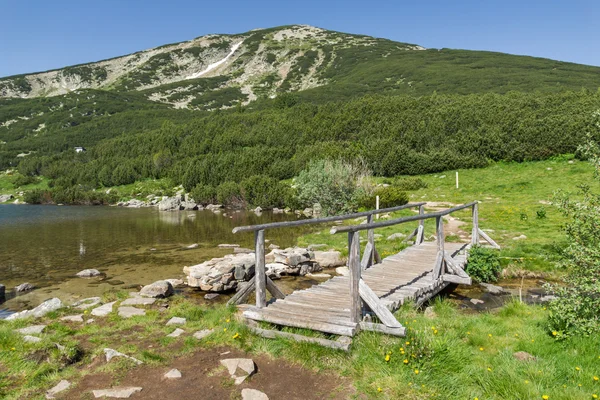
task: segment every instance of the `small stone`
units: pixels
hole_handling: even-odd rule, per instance
[[[181,336],[181,334],[185,333],[186,332],[182,329],[178,328],[170,334],[166,336],[169,337],[173,337],[173,338]]]
[[[167,379],[178,379],[182,377],[182,376],[181,372],[177,369],[172,369],[163,376]]]
[[[125,387],[123,388],[115,388],[99,390],[93,390],[92,392],[95,398],[100,398],[104,397],[113,398],[129,398],[135,393],[142,391],[142,387]]]
[[[518,351],[520,352],[515,352],[513,355],[514,358],[520,361],[535,361],[537,358],[534,356],[524,351]]]
[[[81,277],[85,277],[85,278],[98,276],[101,275],[101,272],[96,269],[86,269],[77,273],[76,276]]]
[[[73,304],[73,307],[75,307],[79,309],[87,309],[92,307],[98,304],[100,304],[102,298],[98,297],[90,297],[92,298],[87,298],[79,301]]]
[[[184,285],[184,281],[181,279],[166,279],[167,282],[171,283],[171,284],[174,288],[176,287],[180,287]]]
[[[201,340],[205,338],[214,332],[214,329],[204,329],[193,334],[193,337],[199,340]]]
[[[236,359],[225,359],[220,361],[227,369],[232,378],[234,378],[236,386],[237,385],[241,384],[246,378],[254,373],[256,369],[256,367],[252,359],[234,358]]]
[[[29,283],[25,283],[21,284],[16,287],[15,288],[15,292],[20,293],[32,290],[36,287],[35,286]]]
[[[114,302],[107,303],[101,306],[96,308],[91,311],[91,315],[96,316],[102,316],[100,317],[106,316],[112,312],[113,306],[116,302],[117,301],[112,301]]]
[[[17,332],[24,335],[38,334],[41,334],[46,327],[48,325],[35,325],[24,328],[18,329],[15,331]]]
[[[508,292],[503,288],[499,286],[491,284],[485,283],[480,283],[481,288],[482,287],[488,292],[495,295],[500,295]]]
[[[45,395],[46,399],[55,399],[55,395],[67,389],[71,386],[71,383],[65,380],[61,380],[57,385],[47,391]]]
[[[139,365],[144,363],[143,362],[135,358],[119,352],[113,349],[107,348],[105,348],[104,351],[107,363],[108,362],[110,362],[113,358],[117,357],[121,357],[129,359]]]
[[[155,303],[156,299],[154,298],[135,297],[124,300],[121,304],[123,306],[144,305],[150,305],[154,303]]]
[[[36,343],[41,342],[42,339],[38,337],[29,335],[25,335],[23,338],[23,339],[25,342]]]
[[[347,267],[339,267],[335,269],[335,271],[338,275],[345,276],[349,276],[349,268]]]
[[[254,389],[244,388],[241,393],[242,397],[242,400],[269,400],[268,396],[264,393],[258,390]]]
[[[186,318],[177,317],[173,317],[166,323],[167,327],[169,325],[173,325],[178,324],[182,325],[186,323]]]
[[[389,241],[392,241],[405,238],[406,236],[405,234],[401,233],[395,233],[387,237],[388,242]]]
[[[60,321],[75,322],[83,322],[83,314],[77,314],[79,315],[75,315],[65,316],[60,318]]]
[[[219,244],[218,247],[221,248],[232,248],[241,247],[237,244]]]
[[[204,294],[204,299],[207,300],[213,300],[221,295],[217,293],[209,293],[205,295]]]
[[[190,245],[184,248],[189,249],[195,249],[199,247],[200,246],[196,243],[191,245]]]
[[[140,295],[147,297],[162,298],[171,296],[174,292],[173,287],[168,281],[163,280],[157,281],[149,285],[144,286],[140,291]]]
[[[270,244],[268,247],[268,249],[272,250],[279,249],[280,249],[280,246],[279,246],[275,244]]]
[[[483,304],[485,302],[479,299],[472,299],[474,298],[470,299],[470,302],[475,305],[479,304]]]
[[[255,251],[247,248],[238,247],[234,247],[236,248],[233,248],[233,253],[236,254],[245,254],[252,253]]]
[[[436,316],[436,314],[433,307],[431,306],[430,306],[426,308],[424,312],[424,316],[428,318],[435,318]]]
[[[90,324],[94,322],[96,320],[92,318],[93,319],[88,319],[86,322],[86,324]]]
[[[123,318],[130,318],[136,316],[141,316],[145,315],[146,311],[144,309],[140,309],[135,307],[124,306],[126,307],[119,307],[118,310],[118,315]]]
[[[516,241],[519,240],[523,240],[527,239],[527,236],[522,234],[522,235],[515,237],[514,237],[511,239]]]

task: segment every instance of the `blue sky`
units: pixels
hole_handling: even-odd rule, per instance
[[[0,76],[40,71],[113,57],[169,43],[187,40],[209,33],[240,33],[251,29],[298,23],[339,31],[364,34],[436,48],[456,48],[497,51],[529,55],[600,66],[600,1],[584,0],[560,1],[516,0],[440,1],[315,1],[311,0],[291,1],[225,1],[179,0],[162,1],[144,0],[55,0],[0,0]]]

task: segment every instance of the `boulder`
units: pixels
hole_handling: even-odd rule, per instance
[[[5,319],[8,320],[12,320],[31,317],[35,317],[36,318],[41,317],[50,312],[57,310],[63,306],[61,300],[57,298],[53,298],[48,300],[31,310],[27,310],[12,314]]]
[[[149,285],[144,286],[140,291],[140,295],[145,297],[164,298],[171,296],[174,292],[173,287],[170,282],[165,280],[161,280],[153,283]]]
[[[317,263],[323,268],[330,268],[344,266],[346,262],[342,257],[340,251],[314,251],[314,258]]]
[[[263,213],[261,212],[263,211],[261,207],[259,206],[260,207],[256,207],[253,211],[257,214]]]
[[[242,397],[242,400],[269,400],[268,396],[264,393],[256,389],[244,388],[241,393]]]
[[[95,269],[86,269],[77,273],[76,276],[81,277],[85,277],[85,278],[89,277],[93,277],[101,275],[101,273],[99,270]]]
[[[212,300],[220,296],[220,294],[216,293],[209,293],[205,295],[204,294],[204,299],[207,300]]]
[[[183,286],[184,285],[184,281],[181,279],[166,279],[167,282],[171,283],[171,284],[174,288]]]
[[[16,293],[20,293],[32,290],[36,287],[35,286],[29,283],[23,283],[15,287],[15,291]]]
[[[0,203],[8,202],[10,200],[14,198],[15,197],[11,194],[6,194],[8,195],[0,195]]]
[[[132,297],[123,301],[120,306],[125,306],[144,305],[152,305],[157,300],[154,298],[136,297]]]
[[[169,325],[182,325],[186,323],[186,318],[177,317],[173,317],[166,323],[167,327]]]
[[[173,332],[167,335],[167,337],[171,337],[175,338],[180,336],[182,334],[186,332],[182,329],[178,328],[176,328]]]
[[[25,335],[23,338],[24,341],[30,343],[38,343],[42,341],[42,339],[38,337],[29,335]]]
[[[148,205],[144,202],[140,200],[134,199],[130,199],[126,204],[127,207],[136,208],[147,206]]]
[[[181,198],[180,196],[176,196],[174,197],[169,197],[160,201],[158,204],[158,207],[159,211],[171,211],[180,210],[181,208]]]
[[[320,217],[322,213],[322,207],[320,203],[314,203],[313,206],[312,213],[313,217]]]

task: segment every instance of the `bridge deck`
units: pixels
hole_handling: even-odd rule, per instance
[[[327,281],[304,290],[296,291],[282,299],[275,299],[264,308],[246,307],[243,315],[247,318],[286,326],[310,329],[340,335],[353,336],[357,331],[357,324],[351,321],[350,310],[350,278],[346,276],[337,276]],[[392,256],[383,259],[381,263],[375,265],[362,272],[362,279],[379,298],[381,303],[391,311],[395,311],[406,301],[411,300],[421,303],[432,297],[449,284],[441,279],[434,280],[433,275],[438,249],[436,242],[425,242],[419,245],[412,246]],[[444,243],[445,249],[451,256],[455,265],[461,268],[466,264],[466,243]]]

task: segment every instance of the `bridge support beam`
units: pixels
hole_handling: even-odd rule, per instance
[[[359,284],[361,277],[360,243],[360,234],[358,231],[354,232],[350,231],[348,234],[348,242],[349,256],[348,260],[350,289],[350,321],[357,324],[362,320],[362,303],[359,290]]]

